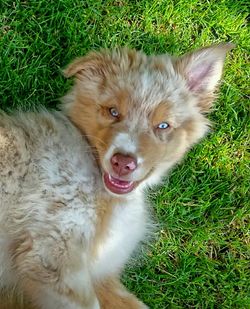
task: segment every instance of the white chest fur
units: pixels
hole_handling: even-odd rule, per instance
[[[115,206],[111,219],[107,228],[107,233],[104,239],[99,244],[97,250],[97,257],[92,263],[92,274],[95,279],[101,279],[106,276],[120,271],[135,248],[138,242],[142,240],[145,234],[146,230],[147,213],[143,201],[139,199],[134,199]]]

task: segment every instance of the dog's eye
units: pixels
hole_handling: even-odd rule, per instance
[[[159,129],[166,129],[170,126],[169,125],[167,122],[163,122],[161,123],[156,127]]]
[[[114,117],[117,118],[119,115],[119,113],[116,108],[113,107],[109,109],[110,114]]]

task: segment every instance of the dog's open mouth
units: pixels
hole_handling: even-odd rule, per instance
[[[103,176],[105,186],[106,186],[108,190],[109,190],[113,193],[118,194],[126,194],[132,191],[135,187],[136,183],[132,181],[126,181],[116,178],[105,172]]]

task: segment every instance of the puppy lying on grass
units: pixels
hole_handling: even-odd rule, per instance
[[[118,282],[120,273],[137,245],[145,236],[150,227],[143,189],[147,186],[157,184],[173,165],[179,161],[190,147],[199,141],[208,130],[209,122],[205,116],[212,104],[215,89],[221,77],[226,52],[232,49],[233,44],[221,44],[198,50],[175,59],[167,55],[147,56],[141,52],[124,48],[111,51],[96,52],[75,60],[64,71],[66,77],[75,77],[75,85],[63,99],[62,112],[19,113],[12,116],[2,113],[0,117],[0,286],[6,290],[16,288],[17,292],[23,294],[35,308],[48,309],[129,309],[148,308]],[[1,308],[11,308],[11,304],[2,302]]]

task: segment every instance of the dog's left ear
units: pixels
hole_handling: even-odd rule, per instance
[[[197,50],[180,57],[174,60],[174,67],[176,71],[186,79],[189,90],[201,98],[200,106],[202,111],[208,111],[213,99],[213,94],[215,91],[219,81],[221,79],[224,61],[226,56],[226,53],[236,46],[231,43],[220,43],[222,44],[215,45]],[[202,102],[204,103],[202,106]]]
[[[67,66],[63,71],[64,76],[68,78],[73,76],[77,79],[79,80],[83,80],[87,79],[93,81],[97,81],[104,77],[108,72],[109,71],[111,66],[111,62],[108,56],[108,55],[103,52],[90,52],[90,53],[83,57],[78,58],[76,59]]]

